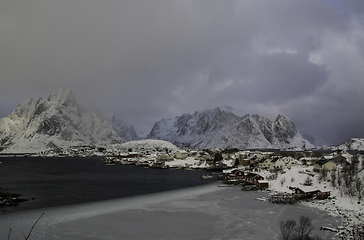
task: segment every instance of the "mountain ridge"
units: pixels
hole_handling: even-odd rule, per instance
[[[280,115],[273,121],[256,114],[247,114],[241,117],[237,116],[230,111],[216,107],[218,108],[201,111],[197,111],[193,114],[186,113],[173,119],[163,119],[155,123],[150,133],[147,138],[152,139],[166,140],[178,146],[200,148],[238,148],[242,149],[251,148],[291,148],[295,147],[300,148],[306,147],[309,148],[314,146],[310,142],[303,138],[296,128],[294,123],[287,117]]]
[[[0,151],[7,152],[30,152],[47,150],[51,148],[85,145],[105,146],[122,143],[139,139],[132,125],[126,123],[120,119],[116,119],[115,114],[111,119],[107,120],[100,115],[79,105],[71,90],[67,88],[60,88],[50,94],[47,99],[39,98],[36,102],[32,99],[23,102],[11,113],[6,117],[0,119]],[[231,107],[224,106],[202,111],[196,111],[192,114],[186,113],[174,118],[164,118],[154,124],[147,138],[167,141],[181,147],[208,148],[268,148],[313,147],[313,145],[304,139],[297,130],[294,123],[287,117],[280,115],[273,121],[256,114],[246,114],[242,116],[237,116]]]
[[[26,101],[18,105],[16,109],[6,117],[0,119],[0,147],[3,152],[27,152],[42,151],[58,147],[65,147],[73,145],[106,145],[125,142],[118,134],[110,123],[99,116],[95,113],[79,105],[71,90],[67,88],[59,88],[46,99],[40,98],[36,102],[32,99]]]

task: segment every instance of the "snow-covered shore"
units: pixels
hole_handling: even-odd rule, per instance
[[[319,180],[318,173],[313,173],[313,167],[294,166],[290,169],[285,169],[285,174],[278,174],[277,179],[269,181],[269,190],[273,192],[285,192],[290,193],[293,191],[288,188],[291,186],[297,187],[302,186],[307,176],[311,176],[312,182],[312,188],[324,189],[330,191],[330,198],[323,200],[302,201],[300,204],[328,212],[331,216],[340,217],[341,219],[341,225],[338,226],[338,234],[349,237],[349,233],[354,225],[360,223],[364,223],[364,203],[363,201],[359,203],[357,198],[346,196],[341,193],[338,189],[333,187],[330,181]],[[259,173],[266,178],[272,174],[266,171]]]

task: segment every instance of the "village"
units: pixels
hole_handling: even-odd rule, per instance
[[[336,229],[326,228],[330,231],[335,231],[337,235],[349,237],[353,230],[359,228],[364,220],[363,214],[364,204],[362,197],[364,193],[363,175],[364,171],[364,159],[362,151],[356,151],[312,149],[287,149],[283,150],[271,149],[249,150],[227,149],[181,149],[169,143],[163,143],[152,140],[138,141],[139,146],[134,143],[123,146],[98,147],[90,146],[79,146],[60,148],[34,154],[18,154],[13,156],[52,158],[56,157],[63,158],[73,158],[96,157],[102,160],[107,167],[119,167],[123,165],[133,165],[137,167],[161,169],[184,171],[201,171],[201,178],[217,182],[217,187],[232,187],[246,191],[260,191],[265,197],[260,197],[255,200],[284,204],[292,204],[297,203],[321,209],[341,218],[344,226]]]
[[[75,157],[101,157],[106,165],[134,165],[149,168],[193,170],[205,171],[201,178],[208,180],[213,179],[222,181],[222,186],[240,185],[242,190],[261,190],[269,192],[271,196],[268,200],[275,203],[294,203],[301,200],[310,200],[315,199],[320,200],[330,198],[331,190],[335,184],[331,182],[337,180],[336,173],[337,168],[341,169],[350,165],[354,157],[362,162],[363,155],[342,150],[331,151],[295,150],[270,150],[206,149],[202,150],[173,148],[160,146],[154,147],[118,148],[99,148],[87,146],[82,147],[71,147],[43,153],[39,156]],[[288,177],[287,171],[295,172],[296,177]],[[363,168],[363,164],[360,164],[360,172]]]
[[[202,177],[207,180],[216,178],[222,182],[218,187],[234,187],[239,186],[240,190],[247,191],[255,190],[268,193],[269,197],[261,197],[256,200],[282,204],[291,204],[298,203],[323,210],[334,216],[342,218],[342,225],[335,228],[321,226],[322,230],[335,232],[341,239],[355,239],[355,236],[361,232],[364,216],[363,212],[364,206],[362,199],[364,191],[363,177],[364,171],[364,161],[363,152],[350,152],[342,150],[328,151],[317,151],[307,150],[303,151],[249,150],[240,151],[235,149],[223,150],[178,150],[174,152],[130,152],[116,156],[105,158],[105,163],[110,165],[121,164],[134,164],[138,166],[173,169],[204,171]]]

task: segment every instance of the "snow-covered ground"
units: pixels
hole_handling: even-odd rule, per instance
[[[342,220],[342,225],[339,229],[339,233],[342,232],[347,235],[353,225],[364,222],[364,203],[363,201],[359,203],[357,197],[344,196],[338,189],[333,187],[331,182],[322,180],[320,183],[318,176],[319,174],[313,172],[313,167],[309,167],[300,165],[298,166],[294,166],[290,169],[285,169],[285,174],[278,174],[277,179],[269,181],[269,189],[274,192],[283,192],[292,193],[288,186],[297,187],[301,187],[309,175],[312,180],[312,188],[315,188],[330,191],[330,198],[325,200],[302,201],[301,204],[322,210],[327,211],[330,215],[340,217]],[[273,174],[268,171],[258,173],[267,179]],[[329,175],[327,179],[330,179]]]
[[[155,152],[157,148],[158,149],[162,152],[162,151],[165,152],[166,148],[169,152],[170,151],[174,152],[180,149],[173,144],[169,142],[162,140],[145,139],[143,140],[131,141],[123,143],[124,144],[115,144],[108,147],[108,148],[112,148],[125,150],[132,149],[132,151],[137,151],[137,152],[150,150]]]

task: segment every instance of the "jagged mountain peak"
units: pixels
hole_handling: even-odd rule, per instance
[[[35,104],[34,100],[28,100],[19,105],[8,117],[0,119],[0,151],[3,149],[10,152],[28,152],[46,150],[51,146],[56,147],[61,147],[75,145],[105,145],[125,142],[113,128],[111,124],[93,112],[83,107],[78,105],[76,100],[70,88],[59,88],[46,99],[40,98]]]
[[[174,120],[162,120],[156,123],[147,138],[170,141],[176,145],[200,148],[273,148],[298,147],[303,147],[306,142],[298,132],[293,122],[287,117],[279,114],[274,122],[264,117],[254,114],[246,114],[240,117],[231,112],[230,109],[225,110],[219,107],[202,111],[196,111],[193,115],[189,114],[183,114]],[[308,143],[306,147],[312,146]]]
[[[47,100],[50,102],[52,102],[64,105],[77,105],[77,102],[75,97],[73,94],[71,89],[63,87],[59,88],[51,94],[50,95]]]
[[[133,125],[127,123],[121,119],[117,118],[115,114],[114,113],[111,119],[110,118],[110,123],[111,123],[114,129],[119,135],[120,136],[122,136],[124,140],[129,141],[139,140],[138,139],[138,137],[136,133]]]
[[[281,114],[279,114],[276,119],[275,122],[276,124],[280,124],[289,123],[293,121],[289,118]]]

